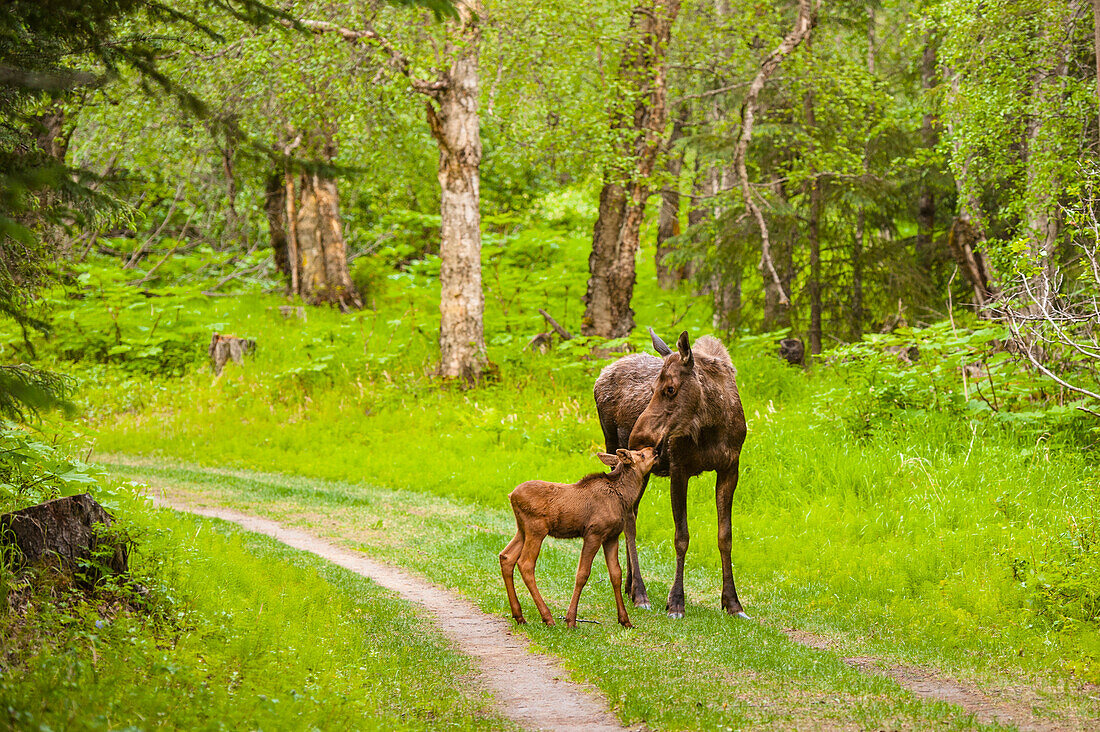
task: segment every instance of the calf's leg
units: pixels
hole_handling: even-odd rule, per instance
[[[676,571],[674,581],[669,593],[666,609],[670,618],[680,618],[684,616],[685,604],[683,580],[685,557],[689,544],[689,537],[686,506],[688,475],[674,469],[671,475],[671,483],[670,487],[672,511],[675,525],[674,543],[676,554]]]
[[[723,609],[729,614],[748,619],[738,598],[733,577],[731,559],[732,537],[731,514],[732,499],[738,482],[738,463],[735,462],[730,470],[717,472],[716,495],[718,526],[718,541],[723,577],[723,585],[721,601]]]
[[[622,573],[618,558],[618,536],[604,541],[603,548],[604,554],[614,592],[619,623],[624,627],[629,628],[633,627],[627,614],[621,590]]]
[[[627,568],[626,589],[636,607],[647,609],[651,607],[640,569],[636,545],[636,524],[639,506],[649,479],[648,474],[643,480],[642,490],[637,501],[627,515],[624,530],[627,560]]]
[[[514,584],[514,570],[520,556],[524,540],[522,528],[518,528],[515,536],[512,540],[499,555],[500,564],[503,578],[506,588],[513,618],[519,624],[525,624],[525,620],[519,603]]]
[[[574,590],[566,617],[566,624],[568,628],[575,628],[580,595],[590,575],[592,561],[602,542],[602,538],[591,534],[584,537],[583,544],[577,571]]]
[[[627,566],[626,577],[626,589],[636,607],[650,610],[650,604],[638,561],[636,546],[636,519],[639,506],[650,476],[646,475],[643,479],[642,490],[627,518],[624,528]],[[622,430],[611,420],[600,414],[599,418],[605,441],[606,451],[613,455],[621,447],[626,447],[629,443],[629,429]]]
[[[518,562],[522,578],[532,597],[543,621],[547,625],[554,626],[554,621],[550,611],[535,583],[534,569],[541,546],[546,535],[546,531],[534,531],[529,525],[525,530],[524,541]]]

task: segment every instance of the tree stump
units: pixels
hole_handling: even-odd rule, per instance
[[[295,318],[304,322],[307,320],[306,308],[302,306],[296,306],[284,305],[278,307],[279,312],[285,320]]]
[[[93,560],[111,572],[125,573],[128,566],[128,550],[125,542],[119,542],[105,551],[99,551],[104,541],[101,531],[95,525],[112,526],[114,518],[87,493],[56,499],[24,509],[0,515],[0,545],[11,545],[17,549],[24,565],[44,565],[70,574],[79,568],[80,560]]]
[[[798,339],[787,338],[779,341],[779,356],[787,361],[791,365],[804,365],[805,351],[802,341]]]
[[[904,346],[889,346],[884,349],[885,352],[895,355],[899,362],[903,364],[912,364],[920,361],[920,351],[918,345]]]
[[[245,339],[230,335],[222,335],[214,332],[208,351],[213,367],[215,375],[220,375],[226,363],[231,359],[236,363],[242,363],[244,355],[254,352],[257,343],[250,339]]]

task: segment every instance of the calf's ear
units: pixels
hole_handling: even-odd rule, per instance
[[[597,457],[606,465],[610,467],[616,467],[620,461],[618,456],[616,455],[605,453],[598,453]]]
[[[689,369],[693,368],[693,354],[690,345],[687,331],[683,331],[678,339],[677,346],[681,360],[685,368]]]
[[[630,465],[633,464],[633,457],[629,451],[625,449],[620,449],[616,452],[619,461],[626,465]]]

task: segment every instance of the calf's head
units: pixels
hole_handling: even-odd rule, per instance
[[[689,435],[693,437],[694,418],[701,405],[702,389],[696,371],[694,358],[686,331],[680,334],[677,344],[677,350],[673,351],[651,331],[655,349],[665,357],[650,402],[635,423],[628,443],[633,450],[647,445],[656,447],[659,455],[665,450],[669,439]]]
[[[598,458],[611,468],[617,468],[620,464],[626,467],[635,466],[643,477],[652,470],[658,459],[656,449],[652,447],[643,447],[642,449],[636,450],[619,449],[615,454],[599,453]]]

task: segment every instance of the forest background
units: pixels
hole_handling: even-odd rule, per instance
[[[735,563],[757,589],[764,619],[836,632],[903,659],[925,659],[965,674],[1018,671],[1094,683],[1100,680],[1100,518],[1095,459],[1098,377],[1099,3],[1004,0],[1000,2],[675,2],[569,4],[519,1],[410,4],[96,3],[14,3],[0,34],[4,169],[0,306],[3,313],[4,506],[86,490],[134,518],[150,511],[127,484],[86,462],[91,444],[121,465],[136,454],[377,485],[498,509],[509,488],[526,478],[572,479],[591,470],[599,436],[588,391],[599,369],[622,351],[648,349],[647,325],[664,335],[716,333],[730,344],[750,420]],[[642,532],[654,542],[644,561],[660,568],[671,537],[666,484],[655,480]],[[211,380],[205,352],[214,332],[255,339],[256,356]],[[707,486],[693,485],[694,561],[716,570]],[[625,719],[661,716],[635,688],[619,710]],[[778,341],[804,340],[806,371],[778,359]],[[35,669],[34,634],[10,656]],[[5,568],[10,608],[27,588]],[[667,723],[705,726],[715,721],[702,712]],[[587,669],[583,649],[554,648]],[[6,688],[24,711],[28,688]]]

